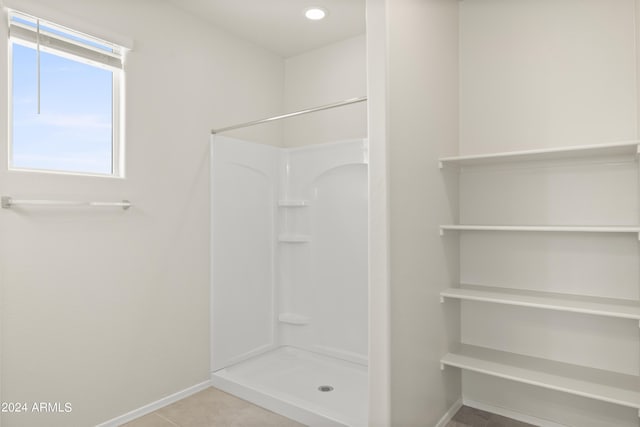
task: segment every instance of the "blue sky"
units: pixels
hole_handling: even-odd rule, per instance
[[[112,72],[106,70],[47,53],[41,51],[41,114],[37,115],[37,65],[35,49],[13,44],[13,128],[12,166],[18,168],[43,169],[108,174],[112,174]]]

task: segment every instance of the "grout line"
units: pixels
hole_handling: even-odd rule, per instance
[[[154,414],[176,427],[181,427],[181,426],[177,424],[172,420],[164,416],[157,412],[154,412]]]

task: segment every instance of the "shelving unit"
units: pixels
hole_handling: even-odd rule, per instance
[[[587,297],[581,297],[572,295],[531,291],[521,291],[502,288],[464,285],[459,288],[452,288],[444,290],[440,293],[443,303],[445,298],[501,304],[586,314],[609,317],[628,319],[640,321],[640,302],[605,298]]]
[[[640,377],[584,367],[480,347],[462,344],[456,350],[444,356],[441,360],[441,365],[456,367],[488,375],[559,391],[633,408],[640,409]]]
[[[442,369],[449,366],[497,377],[633,408],[640,410],[640,376],[625,374],[502,351],[497,349],[474,346],[460,343],[455,350],[443,356],[441,360]],[[631,320],[640,323],[640,301],[507,288],[464,284],[440,291],[440,299],[443,304],[447,299],[514,306]],[[590,159],[600,157],[608,159],[630,156],[637,165],[640,141],[626,141],[607,144],[453,157],[439,158],[439,168],[474,166],[473,179],[481,178],[482,167],[513,162],[549,162],[559,160],[587,161],[597,168],[601,163],[593,164]],[[471,224],[445,224],[440,226],[440,234],[444,236],[448,232],[489,232],[565,233],[636,234],[640,240],[640,225],[618,225],[610,224],[588,225],[541,225]]]

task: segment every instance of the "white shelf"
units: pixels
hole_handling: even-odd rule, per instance
[[[464,344],[460,344],[441,359],[442,368],[449,366],[535,386],[632,408],[640,411],[640,378],[635,370],[630,371],[637,375],[630,375],[535,357]],[[459,288],[444,289],[440,294],[442,303],[447,298],[460,300],[566,312],[640,321],[640,301],[574,295],[461,284]],[[439,168],[481,167],[521,162],[550,162],[554,161],[600,163],[614,161],[634,162],[637,168],[640,151],[640,140],[613,143],[522,151],[504,152],[439,158]],[[451,231],[492,232],[596,233],[600,232],[603,236],[624,233],[640,239],[640,224],[626,225],[517,225],[444,224],[440,226],[440,234]]]
[[[310,241],[310,236],[306,235],[294,234],[283,234],[278,236],[278,241],[284,243],[306,243]]]
[[[280,313],[278,317],[279,322],[299,326],[308,325],[311,321],[310,317],[298,314],[292,313]]]
[[[640,233],[640,226],[516,226],[494,225],[441,225],[441,234],[445,231],[505,231],[544,232],[571,232],[594,233]]]
[[[583,367],[575,365],[499,351],[481,347],[461,344],[457,350],[444,356],[441,360],[442,366],[450,366],[554,390],[633,408],[640,409],[640,377],[596,369]]]
[[[638,148],[640,141],[627,141],[615,143],[547,149],[508,152],[439,158],[440,168],[446,165],[462,166],[479,165],[496,163],[520,161],[549,160],[571,158],[603,156],[626,155],[638,154]]]
[[[441,292],[441,298],[447,298],[528,307],[543,309],[578,313],[626,319],[640,320],[640,302],[636,301],[577,296],[564,294],[506,289],[502,288],[463,285],[459,288],[450,288]]]
[[[309,202],[306,200],[279,200],[278,202],[278,206],[281,207],[287,207],[294,208],[305,207],[309,206]]]

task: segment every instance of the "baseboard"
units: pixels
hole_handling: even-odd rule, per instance
[[[438,422],[434,427],[444,427],[451,421],[454,416],[462,406],[463,402],[462,398],[460,398],[452,405]]]
[[[205,389],[211,386],[211,381],[208,380],[160,399],[156,401],[105,422],[98,425],[95,427],[118,427],[126,423],[155,411],[170,404],[174,403],[185,398]]]
[[[480,402],[465,398],[463,398],[463,405],[500,415],[537,426],[542,427],[568,427],[568,426],[532,416],[496,406]]]

